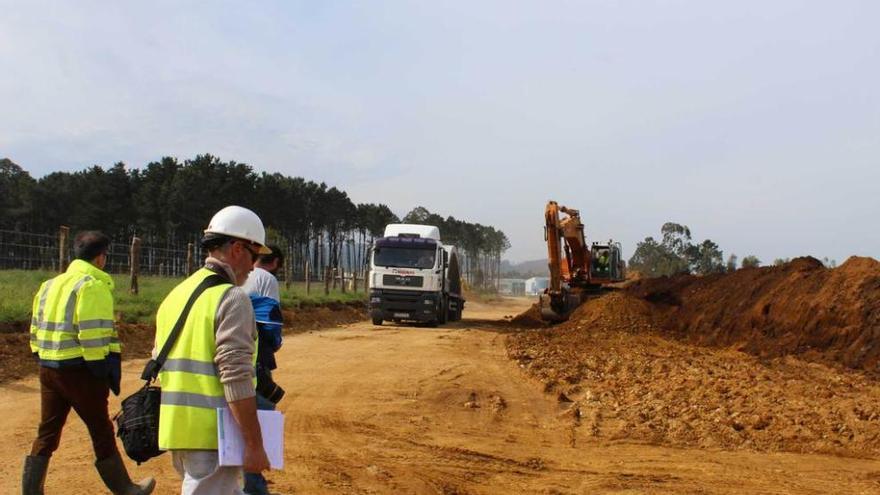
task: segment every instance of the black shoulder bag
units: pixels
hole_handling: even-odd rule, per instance
[[[145,385],[139,390],[122,401],[121,410],[114,418],[117,424],[117,436],[121,439],[127,456],[139,464],[164,453],[158,446],[161,387],[152,385],[172,348],[179,337],[193,304],[206,289],[230,282],[224,277],[218,274],[209,276],[200,283],[190,297],[164,345],[156,358],[149,361],[142,372],[141,378],[146,381]]]

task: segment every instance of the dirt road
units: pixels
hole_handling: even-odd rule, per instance
[[[584,493],[866,493],[880,493],[880,461],[824,456],[674,448],[599,439],[575,431],[555,396],[544,393],[540,384],[528,378],[505,354],[505,326],[493,322],[524,310],[531,301],[511,300],[492,306],[469,304],[464,321],[443,329],[356,324],[341,328],[288,336],[280,353],[277,379],[289,393],[279,406],[286,415],[286,470],[269,474],[276,493],[323,493],[436,493],[440,494],[515,493],[565,494]],[[39,413],[38,385],[34,377],[0,386],[0,413],[4,448],[0,453],[0,493],[16,493],[22,458],[32,438]],[[50,470],[46,493],[95,493],[100,482],[92,466],[91,449],[85,429],[77,419],[71,419]],[[160,494],[177,493],[178,481],[167,454],[140,467],[130,467],[134,475],[157,474]],[[125,363],[124,392],[129,393],[137,386],[142,360]]]

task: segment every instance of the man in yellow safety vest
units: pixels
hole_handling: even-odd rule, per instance
[[[42,495],[50,456],[59,446],[62,430],[71,408],[78,414],[88,428],[96,458],[96,467],[104,483],[114,494],[143,495],[152,493],[155,483],[151,477],[138,484],[132,483],[116,446],[113,427],[108,414],[108,398],[110,389],[118,396],[121,376],[120,363],[121,347],[114,324],[113,299],[114,280],[104,271],[110,239],[99,231],[85,231],[77,234],[74,241],[74,258],[65,272],[43,283],[34,298],[29,347],[40,362],[41,422],[30,455],[26,457],[22,480],[22,493]]]
[[[173,289],[161,304],[157,314],[154,358],[158,355],[191,296],[206,278],[216,274],[226,279],[225,283],[208,288],[193,302],[180,334],[159,373],[162,390],[160,410],[159,448],[171,451],[173,465],[183,479],[181,493],[187,495],[240,493],[242,471],[258,473],[268,469],[269,462],[263,447],[255,396],[255,369],[257,345],[257,331],[254,313],[249,297],[240,287],[246,280],[257,256],[270,252],[265,246],[265,229],[259,217],[252,211],[238,206],[228,206],[215,214],[205,232],[201,245],[209,252],[205,265]],[[227,407],[240,427],[245,447],[242,467],[220,466],[218,454],[217,408]]]

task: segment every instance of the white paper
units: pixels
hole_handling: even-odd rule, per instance
[[[217,408],[218,418],[217,424],[218,432],[218,442],[219,466],[243,466],[244,444],[241,431],[228,408]],[[278,470],[283,469],[283,458],[284,418],[282,413],[277,411],[258,410],[257,414],[261,429],[264,449],[269,459],[271,468]]]

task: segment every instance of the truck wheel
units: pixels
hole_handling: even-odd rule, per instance
[[[456,316],[457,310],[453,307],[455,303],[452,301],[447,300],[447,321],[449,322],[453,322],[457,321]]]
[[[383,322],[383,319],[381,318],[373,317],[372,320],[372,324],[377,326],[381,326]]]
[[[437,320],[440,325],[446,324],[448,320],[448,316],[449,312],[448,307],[448,300],[444,295],[441,299],[440,306],[438,313]]]

